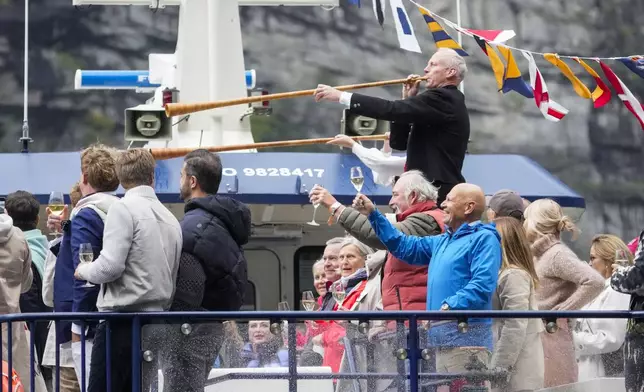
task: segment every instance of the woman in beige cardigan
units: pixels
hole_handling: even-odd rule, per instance
[[[494,329],[496,341],[490,367],[509,371],[510,377],[508,383],[495,390],[506,392],[531,391],[543,388],[544,382],[544,357],[540,333],[545,329],[540,319],[525,319],[510,318],[494,320]],[[537,310],[536,290],[539,281],[535,269],[529,244],[523,227],[518,219],[511,217],[501,217],[494,221],[501,237],[502,261],[497,287],[493,300],[494,309],[499,310],[520,311]]]
[[[565,231],[576,232],[576,227],[570,218],[564,215],[561,206],[550,199],[541,199],[532,203],[525,211],[525,219],[524,225],[531,247],[540,284],[537,293],[539,310],[559,310],[563,311],[578,310],[591,301],[604,289],[604,278],[586,263],[580,260],[560,239],[561,233]],[[542,339],[545,363],[545,387],[551,387],[578,382],[578,372],[570,319],[557,319],[558,331],[542,334]]]

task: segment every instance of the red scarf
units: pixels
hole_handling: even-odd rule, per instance
[[[438,207],[435,201],[426,201],[419,203],[415,204],[405,211],[401,213],[396,214],[397,221],[403,221],[407,217],[412,214],[420,212],[428,211]]]
[[[367,283],[367,279],[365,279],[356,286],[346,297],[342,303],[343,308],[346,310],[350,310],[355,304],[359,297],[362,293]],[[338,306],[337,302],[334,306],[333,311],[338,311]]]

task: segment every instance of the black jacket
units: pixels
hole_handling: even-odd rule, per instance
[[[230,311],[239,310],[243,304],[243,300],[247,285],[247,263],[241,246],[248,242],[251,232],[251,217],[250,210],[242,203],[227,197],[216,195],[210,195],[206,197],[190,199],[185,206],[185,215],[181,223],[183,238],[183,246],[182,253],[191,254],[199,260],[205,273],[206,279],[202,305],[204,309],[212,311]]]
[[[631,311],[644,311],[644,230],[639,235],[638,245],[634,260],[633,266],[629,268],[619,269],[612,274],[611,279],[611,287],[616,291],[626,294],[631,294],[630,307]],[[627,326],[627,331],[630,332],[634,331],[635,324],[644,323],[643,319],[629,319]],[[640,331],[644,331],[644,327],[639,326]]]
[[[463,94],[454,86],[428,89],[416,96],[401,100],[391,101],[355,93],[351,97],[350,111],[356,114],[391,122],[390,144],[393,149],[407,151],[406,170],[421,170],[429,180],[447,184],[456,184],[466,182],[461,172],[470,134],[470,125],[468,112]]]

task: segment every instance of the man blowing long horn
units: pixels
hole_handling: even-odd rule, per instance
[[[439,206],[454,186],[465,181],[461,173],[470,133],[469,116],[464,97],[457,87],[464,79],[467,69],[464,59],[453,50],[441,48],[432,56],[424,70],[427,89],[419,94],[420,81],[404,85],[401,100],[391,101],[356,93],[343,92],[326,85],[319,85],[315,91],[315,101],[327,100],[344,104],[352,113],[391,122],[390,145],[397,150],[407,150],[407,158],[405,170],[420,170],[439,190]],[[419,75],[410,75],[411,79]]]

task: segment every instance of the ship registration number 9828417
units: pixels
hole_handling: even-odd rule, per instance
[[[315,169],[309,168],[303,169],[297,168],[293,169],[287,168],[243,168],[241,171],[244,176],[271,177],[301,176],[307,176],[313,178],[322,178],[325,169]],[[238,170],[234,168],[223,168],[223,176],[235,176],[238,174]]]

